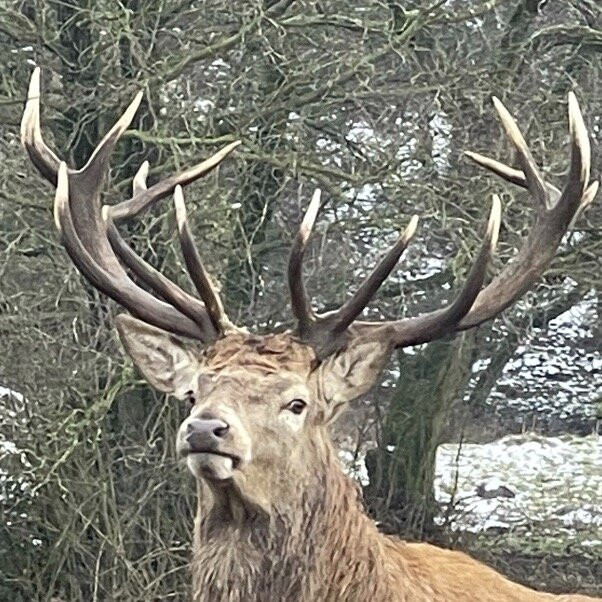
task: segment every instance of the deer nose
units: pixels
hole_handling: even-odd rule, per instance
[[[210,448],[226,437],[230,429],[229,425],[221,420],[213,418],[193,418],[188,421],[186,428],[187,432],[186,439],[193,449],[203,450],[206,448]]]

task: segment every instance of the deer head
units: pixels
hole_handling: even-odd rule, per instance
[[[501,215],[500,199],[494,196],[481,247],[463,286],[452,301],[441,309],[415,317],[393,321],[371,322],[357,319],[396,264],[416,230],[418,218],[414,216],[403,233],[349,300],[337,311],[316,315],[306,294],[302,274],[303,255],[320,207],[320,193],[315,193],[294,242],[289,262],[288,279],[295,327],[282,334],[251,335],[231,324],[198,254],[188,224],[181,187],[205,175],[231,153],[239,143],[234,141],[206,161],[146,188],[146,162],[134,178],[132,198],[115,205],[101,207],[100,192],[113,146],[128,126],[141,99],[139,94],[80,170],[69,169],[44,142],[40,129],[39,69],[34,70],[22,123],[22,141],[34,165],[56,188],[55,223],[68,254],[87,280],[130,312],[117,317],[117,329],[124,348],[149,383],[158,390],[191,402],[191,411],[179,430],[177,447],[194,476],[210,484],[216,500],[236,499],[240,508],[266,511],[296,490],[329,451],[328,425],[348,402],[368,390],[378,378],[393,349],[423,343],[476,326],[496,316],[529,289],[547,267],[575,215],[593,200],[599,183],[590,181],[590,149],[588,137],[575,95],[569,94],[569,123],[571,138],[571,162],[566,185],[561,191],[543,179],[513,118],[497,98],[493,102],[506,132],[515,147],[520,171],[476,153],[467,153],[472,160],[506,180],[529,190],[535,202],[534,222],[516,257],[484,288],[488,261],[497,241]],[[117,223],[137,215],[173,192],[181,251],[199,298],[193,297],[160,274],[133,251],[119,234]]]

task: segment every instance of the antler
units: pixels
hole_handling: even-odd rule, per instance
[[[217,166],[240,142],[233,142],[205,161],[147,188],[148,162],[142,165],[133,182],[133,197],[114,206],[101,206],[100,190],[107,171],[111,151],[132,120],[142,97],[140,92],[114,126],[95,149],[86,165],[80,170],[69,169],[44,142],[40,128],[40,74],[37,68],[32,76],[22,123],[22,141],[33,163],[42,175],[57,187],[55,203],[55,221],[65,247],[77,267],[92,284],[122,305],[135,316],[170,332],[209,341],[235,328],[226,316],[221,302],[196,250],[188,224],[181,187],[201,177]],[[465,283],[454,301],[444,308],[413,318],[378,323],[355,321],[395,266],[416,230],[418,219],[415,215],[398,240],[348,301],[337,311],[320,314],[313,313],[302,279],[302,263],[306,247],[320,207],[320,193],[315,192],[293,245],[289,262],[288,277],[293,313],[297,321],[297,334],[325,355],[337,347],[349,332],[374,335],[397,347],[423,343],[448,334],[474,327],[492,318],[511,304],[529,289],[552,260],[563,236],[581,210],[592,202],[598,189],[598,182],[589,183],[590,167],[590,143],[575,95],[569,95],[569,123],[571,139],[571,163],[566,185],[562,192],[542,178],[516,122],[498,99],[493,100],[503,126],[516,149],[521,171],[476,153],[466,152],[472,160],[506,180],[529,190],[536,203],[533,227],[516,257],[488,286],[482,289],[488,262],[497,240],[501,217],[501,203],[495,194],[483,244]],[[134,217],[173,192],[180,242],[185,262],[201,300],[194,298],[162,275],[134,252],[121,237],[114,222]],[[129,276],[118,259],[153,291],[154,295],[141,288]]]
[[[394,267],[417,228],[417,216],[413,217],[403,234],[350,300],[337,311],[319,315],[313,313],[303,285],[301,264],[305,248],[319,208],[319,194],[315,194],[294,243],[289,263],[289,283],[298,336],[317,347],[322,355],[328,354],[341,343],[345,331],[351,330],[357,335],[369,334],[381,338],[394,347],[403,347],[427,342],[448,334],[472,328],[494,317],[514,302],[532,286],[552,260],[563,237],[576,215],[592,202],[598,189],[598,182],[589,183],[590,169],[590,142],[575,95],[570,92],[568,101],[569,123],[571,142],[571,162],[566,185],[562,192],[542,178],[525,141],[514,119],[496,97],[493,101],[504,129],[515,147],[522,172],[476,153],[465,152],[472,160],[506,180],[529,190],[535,201],[535,219],[530,233],[514,260],[482,290],[489,258],[496,245],[501,217],[501,202],[495,194],[483,243],[465,283],[454,301],[445,307],[413,318],[381,322],[354,321]]]
[[[22,141],[33,163],[44,178],[56,185],[55,222],[66,250],[76,266],[93,285],[120,304],[133,315],[164,330],[208,342],[234,328],[223,311],[223,307],[202,266],[188,226],[181,187],[201,177],[213,169],[239,145],[238,141],[230,144],[208,159],[183,172],[173,175],[147,189],[146,182],[148,163],[142,165],[133,182],[133,196],[128,200],[113,206],[101,206],[100,191],[108,169],[110,155],[117,141],[130,124],[142,98],[142,92],[138,94],[114,126],[98,145],[84,167],[79,170],[69,169],[44,142],[40,127],[40,71],[37,67],[32,75],[21,127]],[[202,301],[191,296],[161,274],[133,251],[122,238],[113,222],[134,217],[174,191],[180,241],[185,261]],[[140,288],[125,271],[118,258],[143,282],[162,299]]]

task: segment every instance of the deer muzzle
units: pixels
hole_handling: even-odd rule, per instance
[[[237,448],[240,443],[234,429],[224,420],[214,417],[195,417],[191,416],[181,425],[177,445],[178,453],[185,458],[188,467],[195,477],[202,478],[212,481],[223,481],[231,479],[235,470],[240,467],[243,456],[248,455]]]

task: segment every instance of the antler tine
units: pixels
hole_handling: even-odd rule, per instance
[[[592,181],[588,186],[584,193],[579,207],[576,214],[584,211],[593,201],[599,189],[600,183],[597,181]]]
[[[110,156],[115,145],[122,135],[127,129],[131,123],[140,105],[143,95],[143,91],[139,91],[118,120],[104,137],[98,144],[87,162],[79,172],[94,185],[99,187],[102,183],[107,169]]]
[[[495,196],[485,242],[462,290],[455,301],[447,308],[412,318],[380,323],[356,322],[354,326],[356,334],[375,333],[397,348],[433,340],[445,334],[469,329],[491,319],[513,303],[532,286],[552,260],[563,237],[576,215],[592,202],[598,190],[598,182],[589,183],[591,152],[587,131],[575,96],[570,93],[568,106],[571,142],[571,162],[566,185],[561,193],[540,176],[522,136],[514,120],[499,101],[493,100],[506,131],[516,148],[523,172],[516,170],[502,163],[475,153],[466,153],[475,162],[505,179],[528,189],[537,202],[533,226],[516,256],[486,287],[482,288],[489,256],[497,238],[500,220],[500,201]]]
[[[144,161],[136,173],[133,179],[132,186],[132,191],[133,197],[143,193],[147,190],[147,186],[146,181],[148,176],[149,168],[149,161]],[[112,212],[109,208],[107,215],[108,215]]]
[[[501,102],[495,96],[493,101],[508,135],[516,147],[521,165],[525,171],[518,170],[483,155],[469,151],[464,151],[465,155],[481,166],[513,184],[529,189],[539,201],[542,197],[542,189],[552,193],[550,200],[548,194],[542,208],[551,209],[564,207],[568,199],[572,199],[572,203],[582,204],[582,209],[591,202],[595,193],[590,197],[587,186],[589,179],[591,160],[591,149],[589,138],[577,99],[571,91],[568,98],[569,128],[571,136],[571,165],[566,186],[562,193],[554,186],[541,178],[525,141],[513,118]],[[564,209],[572,215],[577,210],[572,205]],[[586,195],[590,201],[585,200]]]
[[[477,164],[507,181],[523,188],[528,189],[527,179],[522,171],[513,168],[505,164],[475,152],[465,150],[464,154]],[[544,180],[544,182],[552,201],[559,198],[561,194],[560,190],[549,182]]]
[[[52,150],[44,142],[40,125],[40,68],[36,67],[31,76],[25,108],[23,114],[21,125],[21,136],[22,142],[32,161],[43,177],[55,185],[57,181],[57,176],[60,160]],[[117,141],[130,124],[137,110],[143,95],[140,90],[118,121],[97,146],[86,164],[78,173],[89,174],[91,181],[95,182],[102,176],[112,150]]]
[[[112,248],[126,266],[143,282],[152,290],[158,294],[166,301],[197,324],[207,324],[207,314],[205,306],[197,299],[191,296],[145,261],[125,242],[114,223],[107,214],[107,206],[103,206],[103,215],[107,228],[107,234]]]
[[[73,221],[70,206],[69,179],[66,163],[60,162],[58,172],[54,211],[55,219],[63,244],[72,260],[78,269],[94,286],[130,311],[135,316],[155,326],[174,333],[203,340],[210,340],[210,329],[201,330],[200,326],[177,311],[172,307],[160,301],[136,286],[121,269],[110,272],[114,265],[106,266],[98,263],[80,239]]]
[[[293,315],[298,323],[298,330],[300,335],[307,335],[312,325],[315,321],[315,316],[306,292],[303,276],[303,262],[304,254],[320,208],[321,196],[321,190],[315,189],[312,198],[293,243],[289,257],[288,270],[288,281]]]
[[[415,214],[396,242],[359,287],[354,296],[345,303],[337,312],[331,329],[335,336],[345,331],[360,314],[370,301],[381,285],[394,268],[415,233],[419,218]]]
[[[107,171],[110,152],[131,121],[142,97],[140,92],[99,144],[84,167],[79,170],[68,170],[66,164],[59,162],[56,168],[57,190],[55,204],[55,221],[65,247],[76,266],[93,285],[119,303],[133,315],[153,325],[173,333],[209,342],[219,334],[202,303],[193,299],[175,285],[162,278],[127,246],[108,217],[110,210],[101,208],[100,189]],[[46,178],[52,176],[54,155],[48,158],[47,148],[42,141],[39,125],[39,71],[35,71],[23,121],[23,139],[34,163]],[[119,262],[109,240],[109,228],[114,246],[126,265],[162,297],[172,304],[165,303],[134,283]],[[144,191],[147,166],[143,165],[135,179],[134,190]]]
[[[53,209],[54,221],[61,238],[61,242],[77,267],[95,287],[110,290],[111,288],[109,275],[100,267],[96,263],[80,241],[75,229],[69,207],[69,182],[66,163],[60,161],[57,173],[57,182]]]
[[[222,148],[209,158],[186,170],[164,179],[147,189],[139,188],[137,193],[129,200],[110,206],[109,214],[113,220],[117,222],[135,217],[148,209],[158,201],[172,194],[178,185],[184,186],[197,180],[216,168],[230,153],[240,145],[242,141],[235,141]]]
[[[545,209],[551,209],[565,203],[567,198],[572,198],[577,204],[583,195],[588,183],[591,163],[591,148],[589,138],[578,102],[574,93],[570,92],[568,97],[569,128],[571,136],[572,151],[571,156],[571,166],[565,191],[561,193],[559,189],[544,180],[539,173],[524,139],[514,119],[501,102],[493,96],[493,102],[505,129],[516,148],[523,171],[517,170],[493,159],[471,151],[464,151],[464,154],[476,163],[506,180],[519,186],[529,189],[539,202],[544,197],[546,202],[541,206]],[[546,190],[553,193],[551,198],[544,194]],[[571,207],[566,210],[571,211]]]
[[[507,181],[524,188],[528,188],[526,177],[522,171],[510,167],[500,162],[475,152],[466,150],[465,149],[464,154],[476,163]]]
[[[199,288],[199,280],[209,286],[199,291],[204,304],[187,293],[136,254],[121,236],[110,215],[110,206],[103,206],[103,217],[106,221],[108,238],[113,249],[128,268],[149,287],[177,309],[197,323],[206,322],[208,313],[212,325],[220,335],[227,330],[236,328],[227,318],[218,295],[211,285],[209,275],[205,270],[196,251],[186,220],[186,214],[181,186],[177,185],[174,195],[178,225],[184,224],[179,230],[181,244],[187,266],[191,271],[194,284]],[[132,186],[134,196],[146,190],[146,180],[150,163],[145,160],[134,177]]]
[[[597,191],[596,183],[588,184],[590,168],[590,146],[589,139],[579,107],[574,94],[570,92],[568,102],[569,125],[571,138],[571,162],[566,184],[561,194],[557,196],[556,203],[545,211],[536,213],[532,230],[516,257],[478,296],[472,309],[459,325],[459,329],[466,329],[492,318],[524,293],[540,275],[553,258],[560,242],[578,211],[583,210],[593,199]]]
[[[497,245],[501,223],[501,202],[499,196],[494,193],[487,227],[482,245],[462,289],[452,304],[447,307],[438,321],[441,332],[446,332],[461,321],[470,310],[482,287],[485,279],[490,259]]]
[[[52,150],[47,146],[42,137],[40,125],[40,68],[36,67],[31,75],[25,107],[21,123],[21,140],[31,160],[42,176],[55,186],[57,182],[57,176],[60,160]]]
[[[556,195],[556,202],[551,207],[538,205],[532,229],[515,258],[477,296],[469,312],[459,321],[454,330],[458,331],[474,327],[494,317],[510,305],[530,288],[552,260],[561,241],[576,213],[592,202],[598,189],[597,182],[588,185],[590,164],[590,147],[588,135],[575,96],[571,93],[569,97],[569,119],[571,138],[571,164],[564,191]],[[501,171],[495,163],[493,171],[504,177],[505,165]],[[548,190],[558,190],[547,183]],[[401,336],[399,345],[406,344]],[[485,167],[490,168],[491,163]]]
[[[355,323],[359,333],[363,333],[376,330],[382,332],[384,337],[390,340],[395,347],[402,347],[425,343],[455,331],[459,329],[459,324],[469,313],[482,288],[485,279],[490,258],[496,248],[501,222],[501,201],[497,195],[493,195],[492,205],[483,243],[463,286],[453,302],[446,307],[417,317],[382,323],[360,322]]]
[[[145,182],[148,171],[147,161],[142,165],[135,179],[135,184],[132,198],[109,208],[109,214],[115,222],[135,217],[148,209],[160,200],[172,194],[177,184],[184,186],[197,180],[216,168],[232,151],[240,145],[242,141],[234,141],[221,149],[210,157],[186,170],[171,176],[147,188]],[[26,103],[21,123],[21,136],[22,142],[31,160],[42,176],[55,186],[57,181],[57,173],[60,160],[44,141],[41,133],[40,120],[40,68],[36,67],[31,76]],[[81,170],[68,169],[68,173],[86,173],[93,183],[97,177],[101,177],[114,145],[131,122],[143,96],[143,92],[139,91],[122,116],[109,132],[97,146],[87,163]]]
[[[204,304],[212,322],[216,330],[222,334],[229,331],[237,329],[228,318],[218,293],[212,283],[209,275],[205,268],[198,252],[191,232],[188,225],[186,208],[181,185],[176,185],[174,192],[174,203],[180,244],[185,263],[191,279]]]
[[[578,102],[574,93],[570,91],[568,98],[569,129],[571,140],[571,162],[567,182],[555,207],[562,215],[568,225],[582,202],[589,183],[591,164],[591,147],[588,134]]]
[[[494,96],[492,100],[504,128],[508,136],[515,147],[518,157],[526,182],[527,187],[541,207],[548,207],[549,200],[545,183],[541,176],[527,144],[518,127],[517,123],[509,112],[499,99]]]

